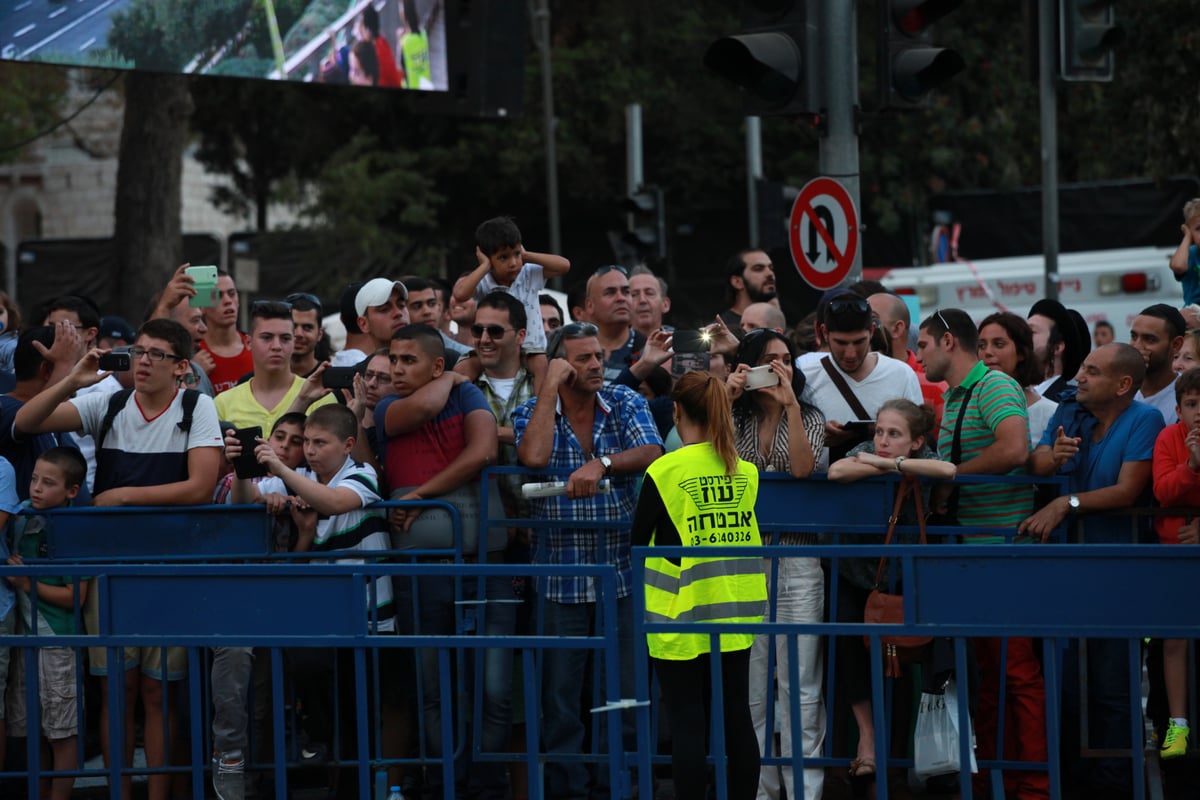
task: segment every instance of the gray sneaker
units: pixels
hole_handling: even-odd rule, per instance
[[[215,754],[213,760],[213,788],[219,800],[245,800],[245,761],[241,750],[227,752]]]

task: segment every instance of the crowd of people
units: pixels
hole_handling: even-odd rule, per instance
[[[667,282],[646,268],[601,267],[574,284],[565,310],[544,289],[547,278],[572,274],[567,258],[527,250],[513,221],[497,217],[477,229],[477,264],[453,285],[418,276],[380,277],[346,286],[337,303],[346,342],[332,353],[322,299],[306,291],[250,304],[246,332],[235,277],[220,272],[213,305],[201,306],[186,266],[176,270],[137,330],[78,296],[58,297],[22,327],[19,309],[1,294],[0,368],[12,369],[0,405],[0,515],[9,564],[45,556],[51,509],[68,506],[262,504],[273,519],[274,548],[355,564],[377,559],[381,551],[416,550],[418,563],[444,563],[455,552],[467,563],[616,566],[616,620],[604,620],[600,582],[585,573],[463,583],[461,598],[445,577],[373,578],[367,588],[369,627],[375,635],[453,635],[460,601],[483,600],[477,630],[492,635],[586,636],[615,623],[620,663],[593,665],[588,649],[548,649],[543,657],[539,721],[512,700],[521,665],[508,650],[490,649],[459,669],[481,669],[480,742],[485,753],[509,750],[515,725],[538,725],[547,797],[605,796],[608,774],[575,757],[607,741],[604,723],[618,724],[632,746],[632,714],[602,715],[599,738],[590,743],[590,686],[616,668],[622,697],[634,697],[632,619],[862,622],[867,595],[880,581],[872,559],[839,559],[839,595],[827,594],[828,564],[818,557],[653,559],[636,575],[630,546],[817,545],[814,533],[759,534],[752,509],[761,472],[849,481],[893,473],[922,477],[925,503],[943,524],[961,525],[963,545],[1006,541],[999,528],[1042,542],[1070,522],[1083,543],[1137,541],[1125,511],[1155,498],[1165,507],[1200,505],[1200,337],[1178,308],[1154,304],[1135,316],[1125,344],[1093,338],[1080,314],[1044,299],[1022,316],[1004,310],[977,323],[963,310],[943,307],[914,322],[904,299],[869,281],[827,292],[809,318],[791,322],[780,308],[769,254],[749,248],[729,258],[726,304],[700,332],[672,329]],[[859,637],[720,636],[730,798],[821,798],[827,770],[760,764],[762,756],[817,758],[851,740],[849,781],[861,793],[876,779],[877,744],[868,652]],[[76,671],[85,669],[101,682],[100,736],[106,761],[116,747],[130,765],[138,705],[148,766],[170,763],[176,702],[168,696],[188,673],[184,648],[128,648],[124,654],[125,742],[109,742],[106,649],[90,648],[82,665],[71,648],[40,647],[41,728],[54,770],[74,770],[80,750]],[[1034,640],[1010,637],[1002,665],[1000,639],[974,639],[970,685],[980,758],[996,757],[1002,685],[1006,759],[1046,761],[1046,689]],[[417,747],[440,759],[445,729],[458,724],[444,707],[438,651],[384,648],[379,663],[378,723],[383,756],[404,758]],[[676,797],[704,790],[710,638],[662,634],[648,641],[673,746]],[[288,680],[304,706],[297,743],[299,761],[315,765],[354,755],[353,687],[333,676],[354,663],[335,649],[303,648],[287,652]],[[252,648],[216,648],[211,657],[213,780],[221,799],[242,798],[256,704],[267,703]],[[77,606],[90,633],[102,611],[86,575],[0,581],[0,633],[73,634]],[[1125,643],[1094,640],[1087,645],[1086,717],[1093,749],[1129,748],[1131,701]],[[1129,759],[1079,757],[1079,669],[1064,671],[1064,773],[1092,796],[1127,796],[1132,782]],[[1188,752],[1187,642],[1163,642],[1155,676],[1163,693],[1162,756],[1168,760]],[[432,796],[523,797],[525,777],[501,763],[460,760],[451,789],[436,768],[422,776]],[[24,736],[23,661],[0,649],[0,697],[8,682],[8,714],[0,714],[0,764],[7,736]],[[480,472],[495,463],[562,478],[558,492],[526,498],[519,475],[481,483]],[[1068,493],[1049,497],[1020,482],[954,484],[955,475],[1066,475]],[[1002,780],[1013,797],[1049,797],[1045,770],[1007,770]],[[1159,515],[1153,525],[1163,543],[1197,543],[1200,521]],[[552,527],[479,529],[485,503],[509,517],[547,520]],[[825,708],[825,648],[836,647],[840,689],[833,709]],[[451,502],[462,523],[456,528],[445,510],[418,505],[374,508],[376,500]],[[149,797],[170,797],[170,775],[150,776]],[[337,785],[344,796],[358,796],[355,773],[344,770]],[[392,767],[392,783],[413,785],[417,769]],[[60,776],[46,793],[69,798],[73,779]],[[646,584],[647,609],[633,609],[633,582]],[[904,730],[887,738],[902,749]]]

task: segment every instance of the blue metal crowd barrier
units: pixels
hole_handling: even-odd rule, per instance
[[[384,649],[432,648],[438,650],[444,718],[464,720],[461,697],[480,697],[478,671],[471,692],[450,669],[451,657],[492,647],[520,651],[526,725],[525,753],[491,753],[479,746],[479,703],[470,710],[475,725],[443,727],[442,752],[525,766],[530,776],[530,797],[543,797],[542,769],[549,756],[541,750],[536,723],[540,713],[540,653],[550,648],[587,648],[608,664],[617,664],[616,572],[612,566],[486,565],[486,529],[497,526],[550,527],[560,522],[503,517],[503,509],[488,509],[484,500],[476,565],[460,550],[437,552],[453,563],[375,563],[355,565],[291,563],[315,554],[270,554],[270,530],[261,506],[142,509],[85,509],[56,512],[49,537],[50,561],[0,569],[2,575],[58,576],[74,573],[95,575],[103,613],[98,635],[53,637],[54,647],[108,647],[111,664],[125,645],[190,647],[187,710],[190,716],[191,764],[168,769],[189,775],[194,797],[204,796],[209,726],[203,652],[213,646],[266,647],[271,665],[272,754],[264,767],[274,775],[276,797],[285,797],[295,754],[289,757],[282,647],[339,647],[352,651],[357,752],[337,763],[355,769],[363,798],[389,767],[421,765],[441,771],[447,797],[453,796],[454,758],[431,759],[423,747],[418,757],[383,755],[372,698],[378,698],[379,672],[367,670]],[[965,670],[966,638],[981,636],[1044,636],[1047,696],[1056,698],[1062,679],[1056,656],[1062,640],[1091,636],[1140,642],[1143,636],[1197,639],[1197,624],[1184,597],[1197,563],[1191,549],[1121,546],[1090,547],[890,545],[885,552],[898,559],[906,590],[904,626],[864,626],[845,623],[764,623],[748,626],[689,625],[688,631],[715,634],[736,628],[789,637],[799,635],[870,637],[872,653],[872,697],[882,700],[886,683],[879,665],[880,636],[923,634],[954,638],[957,672]],[[879,557],[882,546],[835,543],[882,532],[891,509],[893,481],[875,480],[844,484],[763,476],[757,513],[765,537],[783,530],[829,534],[834,544],[770,547],[771,559],[800,555],[827,559]],[[470,612],[487,613],[485,605],[463,599],[462,582],[499,574],[515,577],[585,574],[600,585],[600,622],[594,636],[561,639],[537,634],[493,638],[484,634]],[[638,613],[633,620],[637,693],[622,698],[613,668],[604,671],[604,685],[596,687],[597,711],[636,711],[638,741],[634,748],[623,747],[618,724],[607,726],[606,740],[578,758],[606,769],[615,797],[630,797],[635,781],[642,797],[652,796],[652,766],[667,759],[655,756],[654,724],[644,634],[671,629],[671,625],[646,623]],[[441,575],[456,582],[457,636],[378,636],[370,632],[365,579],[378,575],[409,581],[420,575]],[[981,768],[1048,770],[1054,797],[1062,797],[1057,748],[1059,719],[1047,703],[1051,757],[1044,766],[1004,760],[980,761]],[[834,758],[828,739],[821,759],[804,760],[799,753],[763,761],[804,766],[845,766],[849,760]],[[875,702],[879,775],[885,775],[889,760],[883,702]],[[25,779],[31,792],[44,774],[36,748],[30,748],[28,768],[0,774]],[[635,576],[648,555],[681,555],[683,548],[636,548]],[[122,774],[147,774],[115,760],[103,774],[117,788]],[[381,505],[447,508],[458,528],[457,509],[435,500]],[[0,637],[0,646],[27,647],[37,636]],[[113,741],[122,741],[121,712],[109,719]],[[1145,787],[1142,760],[1132,757],[1139,791]],[[110,703],[120,711],[125,697],[113,681]],[[493,468],[484,472],[484,481],[522,470]],[[721,548],[730,555],[765,555],[760,549]],[[436,551],[390,551],[384,555],[404,559]],[[723,778],[722,745],[716,736],[715,768]],[[37,730],[37,702],[29,704],[29,730]],[[643,586],[634,580],[635,609],[643,606]],[[970,773],[959,776],[964,797],[971,797]],[[930,528],[931,536],[956,535],[962,530]],[[830,708],[835,671],[831,666],[826,694]],[[1171,597],[1145,592],[1147,584],[1168,591]],[[585,526],[621,528],[627,520]],[[886,782],[880,781],[878,797],[887,798]],[[73,770],[73,774],[96,777],[97,771]],[[1130,718],[1141,724],[1141,704]],[[965,724],[966,701],[958,704]],[[465,741],[463,727],[476,732]]]

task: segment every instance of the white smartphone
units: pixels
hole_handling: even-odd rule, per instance
[[[745,390],[756,390],[769,387],[774,386],[779,384],[779,377],[777,373],[773,371],[770,365],[762,365],[760,366],[752,367],[747,374],[745,384]]]

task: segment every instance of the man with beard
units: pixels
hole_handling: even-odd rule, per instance
[[[741,313],[752,303],[767,302],[777,302],[775,274],[769,255],[764,251],[756,249],[748,249],[736,253],[727,264],[728,281],[727,288],[727,296],[730,307],[719,314],[720,318],[732,332],[740,328]]]
[[[287,296],[287,301],[291,306],[291,314],[294,325],[293,349],[290,362],[290,368],[293,374],[303,378],[309,377],[321,363],[316,354],[317,347],[324,335],[322,324],[323,305],[315,295],[308,293],[294,293]]]
[[[1180,312],[1172,306],[1160,303],[1152,305],[1142,310],[1132,323],[1130,331],[1130,343],[1145,359],[1146,371],[1140,388],[1133,399],[1158,408],[1167,426],[1177,421],[1176,404],[1174,387],[1177,376],[1173,368],[1173,358],[1182,345],[1186,324]]]
[[[818,326],[820,337],[829,344],[830,353],[800,357],[795,365],[805,375],[805,386],[801,399],[816,406],[825,416],[826,446],[818,456],[818,470],[823,470],[857,443],[872,435],[871,428],[851,429],[843,426],[852,419],[873,420],[880,406],[889,399],[903,397],[917,404],[923,403],[917,375],[907,364],[870,350],[870,341],[875,325],[868,302],[853,291],[843,290],[829,298]]]
[[[1056,402],[1072,380],[1089,350],[1089,336],[1081,317],[1076,321],[1077,312],[1072,312],[1056,300],[1042,299],[1033,305],[1027,318],[1033,335],[1035,353],[1045,370],[1046,380],[1034,388],[1042,396]]]
[[[627,270],[622,266],[610,265],[599,267],[586,283],[585,309],[588,319],[596,326],[598,339],[603,349],[604,383],[609,384],[638,359],[645,342],[645,336],[632,328],[631,290]]]

